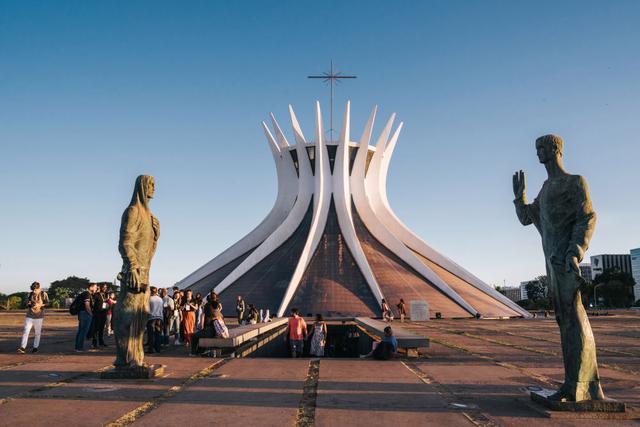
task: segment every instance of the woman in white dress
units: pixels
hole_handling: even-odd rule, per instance
[[[327,331],[327,327],[325,322],[324,322],[321,314],[316,314],[316,320],[313,327],[313,336],[312,334],[310,353],[313,356],[320,357],[324,356],[324,348],[326,343]]]

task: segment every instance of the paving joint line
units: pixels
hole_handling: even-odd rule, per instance
[[[404,361],[400,362],[411,372],[419,378],[422,382],[433,386],[436,393],[444,399],[450,407],[460,401],[457,395],[448,388],[430,376],[416,365],[414,362]],[[499,425],[484,413],[482,411],[479,407],[468,407],[459,411],[466,418],[475,425],[479,427],[498,427]]]
[[[211,364],[187,378],[179,384],[173,386],[158,396],[151,399],[109,423],[105,424],[106,427],[120,427],[127,426],[138,420],[153,410],[166,401],[174,397],[188,386],[203,378],[207,377],[212,374],[214,370],[227,363],[229,358],[217,360]]]
[[[315,426],[315,416],[317,400],[317,391],[319,379],[320,359],[313,359],[309,361],[308,373],[303,388],[303,394],[300,400],[296,420],[294,424],[295,427],[311,427]]]

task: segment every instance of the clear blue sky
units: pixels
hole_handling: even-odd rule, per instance
[[[587,176],[599,219],[589,254],[626,252],[640,245],[639,194],[640,130],[640,2],[378,1],[143,2],[43,1],[15,0],[0,3],[0,292],[23,290],[35,279],[44,284],[74,274],[96,280],[112,280],[121,264],[117,248],[119,222],[138,173],[154,174],[158,189],[151,207],[162,223],[162,233],[152,271],[152,282],[169,286],[222,251],[259,223],[275,201],[276,183],[273,161],[259,124],[272,110],[291,134],[285,108],[293,103],[304,129],[311,134],[313,103],[318,98],[328,110],[326,87],[304,76],[326,70],[331,58],[339,69],[359,76],[339,86],[336,105],[340,115],[347,97],[352,100],[352,127],[358,136],[373,104],[378,104],[381,120],[394,111],[406,123],[390,167],[389,198],[398,216],[425,240],[491,284],[515,284],[544,272],[538,233],[517,223],[512,204],[511,173],[520,167],[528,172],[529,195],[535,197],[545,177],[532,145],[536,136],[554,131],[566,138],[565,161],[569,171]]]

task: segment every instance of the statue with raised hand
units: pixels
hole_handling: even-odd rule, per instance
[[[130,369],[134,371],[145,368],[144,363],[143,337],[149,312],[149,274],[151,262],[156,249],[159,236],[159,221],[152,214],[149,207],[149,203],[155,192],[155,184],[153,176],[141,175],[136,179],[133,195],[130,204],[123,213],[120,230],[119,251],[123,260],[122,269],[118,276],[121,283],[119,301],[114,307],[113,320],[117,351],[117,356],[114,364],[119,370]]]
[[[541,235],[550,293],[552,297],[557,322],[560,328],[565,377],[564,384],[553,394],[548,396],[548,400],[573,402],[604,399],[598,372],[595,343],[589,321],[582,303],[581,290],[585,283],[580,274],[579,265],[587,248],[595,227],[596,215],[593,209],[586,180],[582,176],[567,174],[562,163],[563,140],[557,135],[546,135],[537,139],[535,143],[538,158],[547,170],[548,177],[536,199],[531,204],[527,204],[524,172],[520,170],[513,175],[514,202],[518,218],[523,225],[534,224]]]

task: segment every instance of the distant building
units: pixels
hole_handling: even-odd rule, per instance
[[[634,287],[634,301],[640,299],[640,247],[635,249],[631,249],[630,254],[632,274],[634,279],[636,283]]]
[[[632,274],[631,263],[631,256],[628,254],[603,254],[599,255],[591,256],[592,279],[594,279],[605,270],[612,268],[618,268],[620,271]]]
[[[511,287],[507,288],[503,288],[504,293],[506,297],[515,302],[522,300],[521,289],[520,287]]]
[[[581,263],[579,266],[581,275],[587,283],[591,284],[593,279],[592,272],[592,267],[590,263]]]
[[[528,299],[528,293],[526,289],[527,284],[531,282],[529,281],[523,281],[525,282],[521,282],[519,287],[520,293],[520,298],[521,300],[525,300]]]

